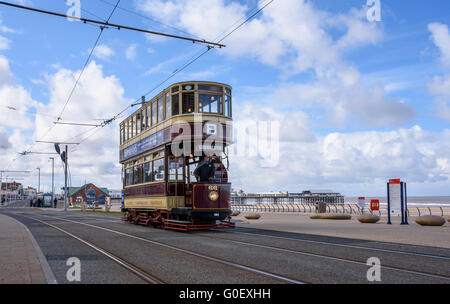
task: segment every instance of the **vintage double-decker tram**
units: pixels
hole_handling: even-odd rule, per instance
[[[228,146],[232,144],[232,88],[228,85],[219,83],[191,81],[173,84],[161,92],[148,102],[143,102],[140,108],[120,124],[120,161],[123,166],[123,220],[137,224],[159,226],[169,229],[186,231],[219,228],[231,228],[235,225],[230,221],[231,209],[230,201],[231,189],[227,173],[228,161],[226,152]]]

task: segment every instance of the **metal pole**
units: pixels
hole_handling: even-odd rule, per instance
[[[52,160],[52,199],[51,197],[52,201],[52,205],[54,202],[54,159],[53,157],[49,158]],[[55,205],[54,207],[56,207]]]
[[[3,176],[3,172],[0,172],[0,203],[3,204],[3,181],[2,183]]]
[[[38,168],[38,195],[40,192],[40,169],[38,166],[37,170]]]
[[[67,177],[68,159],[68,145],[66,145],[65,152],[65,180],[64,197],[64,211],[67,211],[67,197],[68,193],[67,188],[67,181],[68,175]]]

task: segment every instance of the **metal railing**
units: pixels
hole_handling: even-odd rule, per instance
[[[232,205],[232,210],[236,211],[249,212],[297,213],[317,213],[316,205],[311,203],[301,203],[297,204],[255,204],[253,205],[237,204]],[[327,213],[332,213],[356,215],[360,215],[364,213],[369,213],[387,217],[387,208],[382,208],[378,211],[373,211],[368,208],[362,209],[356,204],[339,204],[337,205],[327,205],[326,208]],[[408,216],[438,215],[441,216],[450,216],[450,207],[412,207],[407,209]]]

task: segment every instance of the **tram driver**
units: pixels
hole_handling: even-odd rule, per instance
[[[205,156],[200,162],[199,164],[194,171],[194,175],[196,178],[198,183],[199,182],[208,182],[214,177],[215,173],[215,168],[214,161],[211,157],[207,156]]]

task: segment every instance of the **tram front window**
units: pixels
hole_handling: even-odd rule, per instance
[[[204,113],[222,113],[222,96],[220,95],[204,94],[199,94],[199,112]]]
[[[182,93],[182,113],[185,114],[193,113],[195,104],[194,92],[189,92],[191,93]]]

